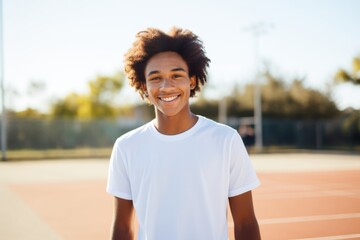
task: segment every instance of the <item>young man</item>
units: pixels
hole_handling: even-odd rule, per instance
[[[229,201],[234,221],[235,238],[249,240],[260,239],[259,227],[254,212],[251,192],[259,183],[239,134],[233,129],[192,113],[189,106],[189,101],[206,81],[207,68],[211,60],[206,57],[202,43],[197,36],[190,31],[174,28],[168,34],[156,29],[150,28],[137,34],[137,38],[132,47],[125,55],[125,70],[132,86],[139,92],[141,96],[154,106],[156,115],[154,120],[119,137],[114,146],[110,163],[107,191],[115,197],[115,214],[112,230],[112,239],[134,239],[133,220],[135,211],[139,223],[138,240],[228,240],[227,207]]]

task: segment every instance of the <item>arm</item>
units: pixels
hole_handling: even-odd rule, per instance
[[[260,232],[256,217],[254,212],[251,191],[229,198],[230,209],[233,217],[234,225],[234,232],[236,240],[261,240]]]
[[[111,237],[112,240],[133,240],[134,238],[134,228],[133,224],[134,216],[134,211],[133,204],[131,200],[127,200],[115,197],[115,213],[113,222],[112,226]]]

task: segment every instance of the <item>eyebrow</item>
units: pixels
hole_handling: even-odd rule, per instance
[[[181,71],[185,72],[187,71],[183,68],[179,67],[177,68],[171,69],[171,72]],[[155,70],[150,72],[146,75],[149,76],[154,74],[158,74],[161,73],[157,70]]]
[[[179,68],[175,68],[171,70],[172,72],[177,71],[181,71],[186,72],[185,69],[184,69],[180,67]]]

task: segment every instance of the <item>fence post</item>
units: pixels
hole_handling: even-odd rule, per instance
[[[322,147],[322,123],[319,121],[317,121],[316,124],[316,149],[321,149]]]

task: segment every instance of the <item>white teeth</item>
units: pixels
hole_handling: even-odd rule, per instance
[[[173,97],[169,97],[161,98],[162,101],[168,102],[172,101],[178,97],[179,96],[171,96]]]

